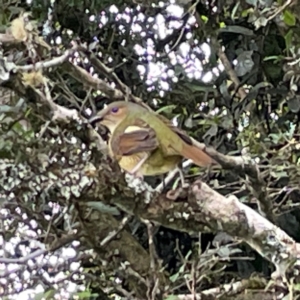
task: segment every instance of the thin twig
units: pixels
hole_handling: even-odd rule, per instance
[[[64,54],[58,57],[56,57],[50,60],[45,61],[41,61],[34,64],[32,64],[21,66],[16,66],[16,71],[27,71],[43,69],[57,66],[62,64],[68,60],[70,56],[71,56],[77,51],[75,47],[74,49],[72,49],[66,50]]]
[[[150,260],[150,268],[152,277],[151,280],[150,285],[148,285],[148,292],[147,290],[148,298],[150,300],[155,300],[156,298],[159,285],[159,278],[157,274],[159,268],[158,255],[157,255],[155,247],[153,238],[154,236],[155,226],[148,220],[143,220],[147,227],[148,237],[149,252]]]
[[[44,255],[48,253],[48,250],[46,249],[39,249],[35,251],[24,257],[18,258],[19,259],[1,258],[0,256],[0,263],[11,264],[9,263],[16,264],[25,264],[30,260],[35,258],[41,255]]]
[[[155,190],[160,193],[162,192],[165,186],[166,186],[172,181],[179,171],[179,169],[177,168],[172,171],[170,171],[166,178],[164,178],[162,182],[157,186]],[[191,160],[188,160],[183,162],[182,167],[183,169],[188,167],[189,166],[193,163]]]
[[[128,216],[130,215],[126,216],[125,216],[120,223],[117,229],[112,231],[100,242],[100,246],[102,246],[102,247],[106,245],[116,237],[125,227],[132,218],[132,216]]]
[[[280,7],[279,8],[274,14],[267,19],[267,22],[271,21],[273,19],[279,14],[285,10],[286,8],[292,4],[293,4],[294,1],[293,0],[289,0],[286,2]]]

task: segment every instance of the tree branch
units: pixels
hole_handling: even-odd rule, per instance
[[[274,264],[276,268],[275,276],[285,276],[286,271],[296,260],[299,265],[300,251],[300,246],[282,230],[246,205],[238,201],[234,195],[227,198],[216,192],[206,184],[200,181],[196,181],[187,193],[187,202],[181,203],[172,202],[164,195],[150,194],[152,199],[146,210],[144,203],[137,206],[133,205],[132,201],[123,197],[114,197],[109,201],[124,210],[141,218],[144,218],[170,228],[190,233],[223,231],[244,241],[257,251],[260,255]],[[149,192],[141,198],[149,197]]]

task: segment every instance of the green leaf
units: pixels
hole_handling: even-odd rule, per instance
[[[272,61],[272,59],[275,63],[284,59],[284,56],[280,55],[276,55],[272,56],[268,56],[263,59],[263,61]]]
[[[9,6],[8,9],[12,14],[16,14],[16,15],[21,13],[25,10],[21,7],[13,6]]]
[[[179,276],[179,272],[177,273],[176,273],[169,278],[171,282],[176,282],[176,280],[177,280]]]
[[[168,105],[163,107],[162,107],[157,110],[156,112],[159,114],[166,111],[169,112],[171,112],[175,107],[176,109],[176,105]]]
[[[120,214],[119,210],[114,207],[109,206],[99,201],[91,201],[86,203],[87,206],[99,211],[113,215],[120,215]]]
[[[189,89],[193,92],[213,92],[215,91],[215,87],[212,85],[211,84],[207,84],[195,82],[189,83],[191,82],[185,82],[183,85],[184,87]],[[186,91],[185,92],[186,94]]]
[[[210,128],[203,136],[203,138],[210,137],[214,137],[218,132],[218,126],[215,124],[213,124]]]
[[[288,177],[288,176],[287,172],[283,171],[279,172],[275,172],[271,171],[270,174],[272,176],[275,178],[283,178]]]
[[[86,291],[80,292],[76,294],[79,298],[80,299],[89,299],[89,298],[98,296],[98,294],[97,293],[91,294],[91,291],[87,290]]]
[[[175,295],[171,295],[169,296],[164,300],[176,300],[179,298]]]
[[[287,34],[285,35],[286,49],[290,49],[292,44],[293,32],[293,30],[289,30]]]
[[[285,10],[283,14],[284,18],[283,19],[286,25],[291,26],[295,26],[296,22],[296,20],[295,15],[288,10]]]
[[[42,299],[47,300],[54,299],[54,296],[56,292],[54,289],[50,289],[47,291],[39,293],[34,296],[34,300],[44,300]]]
[[[207,16],[201,15],[201,19],[202,19],[204,23],[207,23],[209,19],[208,18]]]
[[[244,10],[243,10],[241,14],[242,17],[247,17],[249,14],[250,10],[248,9]]]

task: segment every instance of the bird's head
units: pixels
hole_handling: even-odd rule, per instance
[[[110,132],[113,132],[120,122],[121,122],[128,116],[129,110],[130,110],[134,109],[137,104],[132,103],[123,101],[118,101],[110,104],[105,108],[99,112],[93,117],[89,118],[89,123],[94,124],[99,123],[103,125],[108,128]]]

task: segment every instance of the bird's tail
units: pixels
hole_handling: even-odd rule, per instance
[[[213,164],[216,164],[215,160],[212,158],[202,150],[201,149],[194,145],[190,145],[186,143],[184,143],[181,155],[188,159],[191,159],[196,165],[204,167],[207,167]]]

